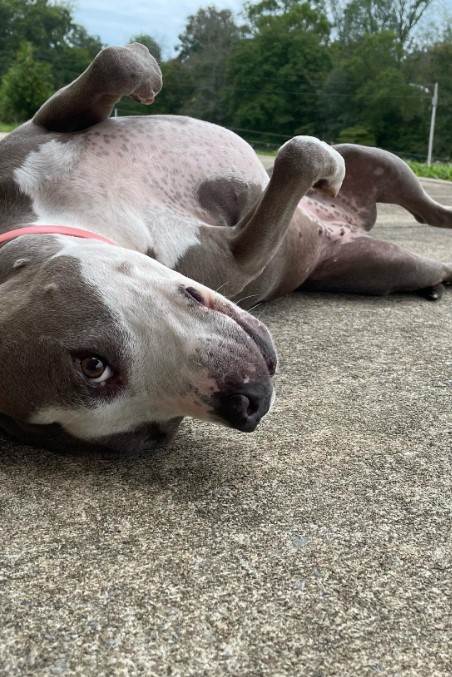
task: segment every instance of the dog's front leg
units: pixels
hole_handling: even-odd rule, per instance
[[[313,137],[299,136],[292,139],[281,147],[276,158],[270,181],[260,200],[242,220],[230,231],[230,247],[236,266],[250,281],[261,274],[277,251],[285,236],[298,203],[313,185],[333,195],[338,193],[345,174],[345,167],[343,157],[329,145]]]
[[[38,111],[33,119],[34,123],[50,131],[61,132],[70,132],[83,130],[108,118],[115,104],[122,96],[129,95],[144,104],[151,104],[162,87],[161,71],[156,61],[145,46],[138,43],[133,43],[125,47],[107,47],[100,52],[86,70],[74,82],[55,93]]]

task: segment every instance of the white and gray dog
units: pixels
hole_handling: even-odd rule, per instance
[[[152,103],[162,86],[160,68],[144,46],[134,43],[125,48],[105,48],[78,79],[55,94],[34,116],[0,143],[0,426],[25,442],[62,451],[125,454],[148,450],[171,439],[184,416],[192,416],[251,432],[271,407],[276,356],[268,330],[233,301],[249,306],[300,288],[373,294],[412,291],[437,299],[444,283],[452,282],[452,266],[415,255],[367,234],[375,222],[377,201],[404,205],[418,221],[441,227],[452,227],[452,211],[429,199],[405,163],[385,151],[349,145],[332,147],[312,137],[296,137],[281,147],[269,178],[249,145],[233,133],[212,124],[178,116],[150,116],[108,119],[113,106],[126,93],[145,104]]]

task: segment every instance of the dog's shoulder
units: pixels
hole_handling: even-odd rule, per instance
[[[0,180],[10,176],[26,159],[31,152],[38,150],[40,146],[49,141],[57,136],[29,121],[20,126],[3,138],[0,142]]]
[[[30,121],[16,129],[0,141],[0,231],[3,226],[10,227],[17,223],[27,221],[33,218],[33,212],[30,199],[20,188],[15,178],[15,173],[26,161],[30,153],[38,150],[40,146],[49,140],[50,134]]]

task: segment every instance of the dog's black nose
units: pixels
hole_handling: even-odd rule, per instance
[[[245,385],[239,390],[236,389],[232,392],[223,392],[217,393],[213,396],[214,406],[214,413],[226,422],[232,427],[243,432],[253,432],[261,419],[268,411],[270,407],[273,390],[270,384],[266,385],[254,383]]]

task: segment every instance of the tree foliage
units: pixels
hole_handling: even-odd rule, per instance
[[[338,58],[320,94],[320,101],[326,110],[326,133],[329,138],[337,138],[342,129],[358,124],[369,127],[378,145],[396,150],[403,150],[407,133],[411,129],[416,130],[422,125],[425,112],[425,92],[412,86],[399,62],[398,51],[398,37],[391,31],[381,31],[380,33],[363,35],[352,50],[342,50],[337,45]],[[412,148],[418,149],[416,132],[410,140]]]
[[[434,53],[434,46],[428,44],[421,48],[416,43],[416,32],[423,17],[436,0],[350,0],[335,6],[336,39],[332,47],[335,54],[334,65],[320,94],[320,101],[327,111],[326,135],[330,138],[339,138],[344,129],[358,125],[365,126],[370,130],[377,145],[399,152],[407,152],[420,157],[426,153],[432,84],[438,77],[438,67],[428,72],[426,55]],[[450,137],[444,145],[445,133],[435,147],[447,155],[452,153],[452,145]],[[413,54],[418,55],[416,68],[413,61]],[[446,116],[450,123],[451,108]],[[447,65],[452,69],[452,60]]]
[[[262,131],[277,128],[280,134],[305,133],[316,133],[320,130],[317,94],[331,67],[329,52],[330,25],[324,13],[311,6],[309,2],[298,2],[286,0],[265,0],[255,5],[247,5],[247,34],[237,45],[230,59],[228,108],[232,123],[236,127]]]
[[[55,3],[50,0],[0,0],[0,77],[7,71],[14,59],[22,43],[27,42],[33,46],[35,59],[50,64],[56,86],[58,87],[68,83],[87,66],[102,46],[98,37],[89,35],[85,28],[75,22],[69,5]]]
[[[275,143],[296,133],[318,134],[330,141],[352,137],[397,151],[421,156],[425,154],[428,135],[431,85],[442,71],[442,91],[447,94],[447,70],[452,73],[452,65],[448,51],[431,44],[417,45],[416,35],[423,18],[436,0],[345,0],[341,2],[290,0],[263,0],[244,4],[244,25],[239,26],[229,12],[227,30],[222,29],[220,12],[209,8],[189,17],[185,33],[181,35],[177,58],[168,67],[173,92],[169,95],[168,80],[162,97],[163,111],[168,104],[177,106],[169,111],[193,115],[225,124],[237,130],[249,139]],[[452,125],[450,109],[439,107],[437,129],[442,130],[436,146],[444,156],[452,154],[452,143],[446,124]],[[441,69],[432,57],[442,53],[445,66]],[[443,45],[452,43],[452,36],[443,31]],[[225,35],[234,37],[223,50]],[[216,20],[209,24],[210,12]]]
[[[181,109],[183,113],[222,124],[227,123],[224,101],[224,86],[230,57],[238,42],[242,31],[234,22],[231,10],[217,10],[213,5],[199,10],[195,15],[189,16],[185,30],[179,37],[177,62],[181,65],[174,64],[173,71],[177,70],[181,76],[187,96]]]
[[[420,158],[426,155],[433,83],[438,81],[440,90],[434,151],[439,157],[452,158],[452,22],[435,23],[426,32],[428,12],[439,7],[440,0],[265,0],[245,2],[239,19],[221,5],[206,6],[189,16],[173,56],[163,61],[159,43],[146,31],[131,38],[144,43],[161,63],[165,85],[152,109],[147,109],[129,99],[119,104],[121,113],[142,114],[165,113],[186,114],[223,124],[238,131],[248,139],[277,144],[296,133],[315,134],[329,141],[350,141],[377,145]],[[2,94],[3,117],[22,119],[33,112],[52,85],[59,87],[79,75],[101,47],[100,41],[75,22],[69,5],[47,0],[0,0],[0,90]],[[34,97],[25,104],[27,78]]]
[[[452,159],[452,35],[451,39],[442,41],[414,52],[408,56],[405,67],[409,80],[417,86],[418,91],[429,90],[426,94],[426,114],[423,120],[423,131],[425,136],[431,109],[430,105],[431,85],[425,86],[425,83],[439,82],[439,99],[436,124],[435,145],[434,150],[437,156]]]
[[[407,45],[413,38],[413,32],[434,0],[352,0],[345,3],[332,2],[332,9],[335,16],[340,42],[346,45],[353,44],[365,35],[377,34],[383,31],[391,31],[395,36],[400,49],[400,56]]]
[[[31,117],[53,92],[53,77],[51,67],[47,63],[35,61],[33,57],[33,46],[28,42],[23,42],[19,49],[15,60],[4,76],[0,88],[0,119],[6,123],[24,120]]]
[[[159,63],[162,59],[162,53],[161,48],[157,40],[150,35],[146,33],[139,33],[134,35],[130,38],[129,42],[137,42],[142,44],[146,46],[150,52]]]

